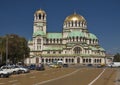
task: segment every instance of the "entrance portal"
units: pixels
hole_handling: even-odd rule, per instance
[[[39,63],[39,58],[37,56],[36,61],[36,63]]]
[[[80,63],[80,58],[78,56],[77,61],[77,63]]]

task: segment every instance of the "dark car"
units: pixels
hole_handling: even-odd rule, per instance
[[[92,67],[94,65],[91,64],[87,64],[88,67]]]
[[[68,64],[63,64],[63,67],[68,67]]]
[[[38,64],[40,65],[36,66],[36,70],[41,71],[45,70],[45,68],[43,64]]]
[[[36,65],[35,64],[31,64],[31,65],[27,67],[31,70],[35,70],[36,69]]]

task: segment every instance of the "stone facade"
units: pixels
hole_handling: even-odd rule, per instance
[[[36,11],[34,15],[34,20],[33,33],[32,40],[28,41],[28,45],[30,48],[30,57],[26,59],[26,63],[28,64],[43,63],[45,64],[49,62],[59,61],[59,60],[64,62],[62,63],[75,64],[96,64],[105,63],[105,50],[99,45],[99,41],[97,37],[92,33],[89,32],[87,28],[87,23],[84,17],[78,14],[74,13],[70,15],[64,20],[63,27],[63,32],[59,33],[52,33],[46,32],[47,28],[47,16],[45,11],[41,9],[37,11]]]

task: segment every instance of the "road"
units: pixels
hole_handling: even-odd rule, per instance
[[[104,73],[103,70],[104,69],[82,69],[80,70],[74,74],[71,75],[63,78],[61,79],[55,80],[47,83],[41,84],[35,84],[38,85],[114,85],[115,84],[114,80],[115,78],[115,74],[116,70],[112,69],[113,70],[109,69],[105,69]],[[97,78],[100,73],[102,73],[103,71],[103,73],[94,83],[90,84],[91,82]]]
[[[115,85],[115,82],[117,71],[116,69],[106,68],[53,68],[55,69],[50,69],[43,71],[32,71],[31,73],[25,74],[15,75],[9,77],[11,78],[1,78],[0,81],[0,85]]]

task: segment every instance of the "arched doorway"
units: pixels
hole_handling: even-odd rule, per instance
[[[36,63],[39,63],[39,58],[37,56],[36,61]]]
[[[80,63],[80,58],[78,56],[77,61],[77,63]]]

